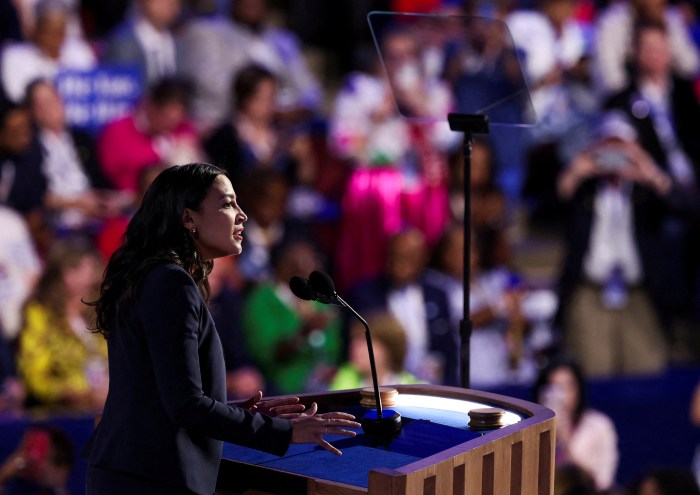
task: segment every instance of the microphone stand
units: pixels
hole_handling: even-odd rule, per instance
[[[365,328],[365,333],[368,349],[376,407],[376,411],[371,410],[365,414],[361,421],[363,431],[369,436],[374,437],[383,442],[387,442],[398,434],[402,427],[402,421],[400,413],[389,409],[383,411],[382,407],[370,330],[369,326],[362,316],[337,294],[333,281],[326,273],[315,271],[309,275],[309,287],[318,294],[329,297],[352,312],[362,323]]]
[[[473,139],[473,134],[489,134],[489,120],[487,115],[476,114],[465,114],[449,113],[448,120],[451,130],[464,132],[463,152],[464,164],[464,182],[463,189],[465,198],[464,203],[465,248],[463,254],[464,259],[463,272],[463,291],[464,295],[463,306],[463,318],[460,322],[460,369],[461,387],[469,388],[470,376],[470,342],[473,326],[470,316],[470,285],[471,271],[470,267],[471,233],[471,187],[470,183],[471,171],[471,155]]]
[[[372,341],[369,326],[365,319],[358,313],[336,293],[335,297],[341,305],[353,313],[363,325],[365,329],[365,336],[367,344],[369,356],[372,380],[376,406],[377,408],[377,415],[379,419],[383,419],[383,413],[376,368]]]

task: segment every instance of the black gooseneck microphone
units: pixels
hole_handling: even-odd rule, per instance
[[[310,274],[308,281],[300,277],[293,277],[290,281],[290,287],[297,296],[303,299],[313,299],[321,302],[336,303],[350,311],[363,325],[365,329],[365,334],[369,357],[376,407],[376,411],[371,411],[366,414],[361,421],[362,427],[366,434],[385,439],[389,439],[399,432],[402,425],[399,412],[388,409],[383,411],[379,389],[373,348],[369,326],[363,317],[336,293],[334,282],[328,274],[319,271],[315,271]]]

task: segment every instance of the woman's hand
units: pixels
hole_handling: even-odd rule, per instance
[[[262,401],[262,392],[258,390],[258,393],[238,406],[252,412],[258,412],[270,416],[291,419],[304,414],[305,406],[299,403],[299,397],[287,397]]]
[[[292,443],[298,444],[305,443],[314,443],[319,445],[330,452],[336,455],[342,455],[342,452],[323,439],[323,435],[330,434],[354,437],[357,432],[344,428],[358,428],[362,425],[354,421],[355,417],[351,414],[339,412],[332,412],[321,414],[316,414],[318,404],[314,403],[308,411],[290,420],[293,426],[292,433]]]

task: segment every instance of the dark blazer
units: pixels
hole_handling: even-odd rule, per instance
[[[632,190],[631,200],[633,209],[634,237],[644,274],[643,285],[649,292],[660,316],[664,317],[664,292],[668,287],[668,272],[662,260],[674,254],[668,252],[668,247],[664,241],[662,234],[663,221],[668,213],[668,205],[666,199],[660,197],[649,189],[635,184]],[[565,236],[566,248],[558,286],[559,292],[559,306],[556,319],[558,325],[562,326],[564,312],[577,285],[584,282],[583,263],[589,245],[594,217],[594,204],[596,191],[600,180],[592,179],[581,184],[574,196],[566,205],[567,215]]]
[[[700,103],[696,94],[693,81],[675,77],[671,81],[669,100],[670,117],[679,145],[688,158],[696,179],[695,186],[690,186],[676,183],[665,199],[667,204],[667,215],[664,221],[666,225],[658,235],[667,242],[665,254],[655,259],[652,266],[643,268],[658,272],[658,277],[652,274],[650,282],[655,286],[651,287],[655,301],[662,309],[662,320],[670,321],[674,313],[687,310],[692,304],[691,295],[697,286],[700,266],[695,255],[700,241],[700,190],[697,183],[700,178],[700,141],[697,130],[700,119]],[[643,99],[635,81],[606,101],[606,108],[623,111],[637,132],[639,144],[651,155],[660,168],[670,173],[669,154],[664,147],[654,124],[653,110]]]
[[[33,211],[43,208],[44,197],[47,190],[47,182],[42,170],[43,158],[42,149],[38,139],[34,138],[26,151],[20,155],[12,155],[0,152],[0,183],[7,181],[9,188],[7,199],[0,197],[0,202],[8,205],[23,214],[27,214]]]
[[[700,104],[694,91],[692,81],[674,77],[670,97],[670,107],[671,117],[679,144],[688,157],[695,174],[696,178],[700,178],[700,140],[698,136],[697,127],[700,120]],[[641,97],[636,84],[632,83],[620,92],[612,96],[605,104],[607,109],[619,110],[625,113],[637,132],[639,144],[649,153],[657,164],[665,171],[669,172],[668,156],[656,131],[652,117],[651,109],[641,101]],[[671,206],[678,210],[688,210],[697,212],[700,207],[700,199],[695,191],[686,191],[678,190],[670,195]]]
[[[110,387],[103,415],[86,448],[88,462],[92,465],[145,477],[169,485],[198,494],[211,495],[215,488],[223,441],[236,443],[282,456],[291,442],[291,424],[288,420],[273,418],[226,404],[226,372],[221,344],[206,304],[189,274],[175,264],[158,265],[147,277],[135,301],[124,310],[108,338]]]
[[[438,354],[444,358],[443,367],[443,385],[459,386],[459,333],[451,324],[449,300],[445,291],[423,277],[420,281],[426,312],[429,350]],[[391,289],[390,281],[384,275],[376,278],[356,284],[351,292],[349,302],[355,310],[361,313],[367,313],[373,311],[388,310],[388,296]]]

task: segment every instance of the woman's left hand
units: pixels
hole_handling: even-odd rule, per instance
[[[302,415],[306,409],[304,405],[299,403],[299,397],[286,397],[262,401],[263,394],[260,390],[257,394],[239,405],[239,407],[243,408],[252,412],[257,412],[271,416],[289,419]]]

